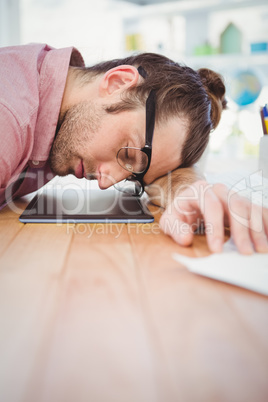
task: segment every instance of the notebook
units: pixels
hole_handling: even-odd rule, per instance
[[[219,254],[212,254],[206,257],[196,258],[192,258],[177,254],[178,253],[173,254],[173,258],[178,262],[186,266],[188,270],[197,274],[242,287],[268,296],[268,258],[267,254],[254,253],[251,255],[243,255],[239,254],[232,239],[229,239],[224,246],[223,252]]]

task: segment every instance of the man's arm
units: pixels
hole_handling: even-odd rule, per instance
[[[224,227],[229,226],[234,241],[239,251],[243,254],[251,254],[254,249],[258,252],[268,252],[268,244],[267,240],[268,230],[268,209],[253,204],[245,198],[239,196],[224,185],[219,183],[214,185],[210,184],[204,180],[201,173],[196,168],[189,168],[185,169],[179,169],[169,174],[158,179],[145,189],[152,203],[164,207],[165,210],[160,220],[160,225],[163,231],[170,236],[181,245],[186,246],[192,245],[194,232],[198,225],[204,222],[205,226],[205,231],[209,247],[212,252],[221,252],[224,241]]]
[[[204,180],[204,175],[199,171],[197,167],[191,167],[187,168],[179,168],[157,179],[151,184],[146,187],[146,191],[152,204],[165,208],[171,203],[176,196],[188,186],[192,184],[198,180]]]

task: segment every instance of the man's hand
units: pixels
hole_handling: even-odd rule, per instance
[[[225,226],[229,227],[234,241],[240,253],[245,254],[250,254],[255,250],[258,252],[268,252],[268,244],[267,240],[268,230],[268,209],[263,208],[252,203],[245,198],[239,196],[222,184],[210,184],[203,180],[199,180],[193,183],[181,186],[179,191],[172,196],[173,201],[165,205],[166,208],[160,220],[160,225],[163,231],[170,236],[181,245],[188,246],[192,244],[194,232],[202,222],[205,226],[205,231],[209,247],[212,252],[221,252],[224,241],[224,230]]]

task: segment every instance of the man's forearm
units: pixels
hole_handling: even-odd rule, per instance
[[[166,206],[172,202],[174,198],[174,196],[179,194],[179,192],[186,188],[185,186],[189,185],[200,179],[204,179],[203,174],[195,167],[191,167],[189,168],[180,168],[168,173],[168,174],[157,179],[151,184],[146,187],[146,191],[148,195],[151,202],[156,205],[166,208]]]

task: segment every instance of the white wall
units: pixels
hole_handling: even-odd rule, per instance
[[[19,5],[19,0],[0,0],[0,46],[16,45],[20,43],[20,28]]]
[[[21,0],[21,22],[22,26],[21,35],[21,39],[22,43],[38,42],[47,43],[56,47],[75,46],[81,51],[87,64],[90,64],[105,59],[116,57],[122,54],[124,47],[124,41],[122,29],[122,14],[126,10],[131,10],[133,5],[126,3],[121,4],[111,0]]]

